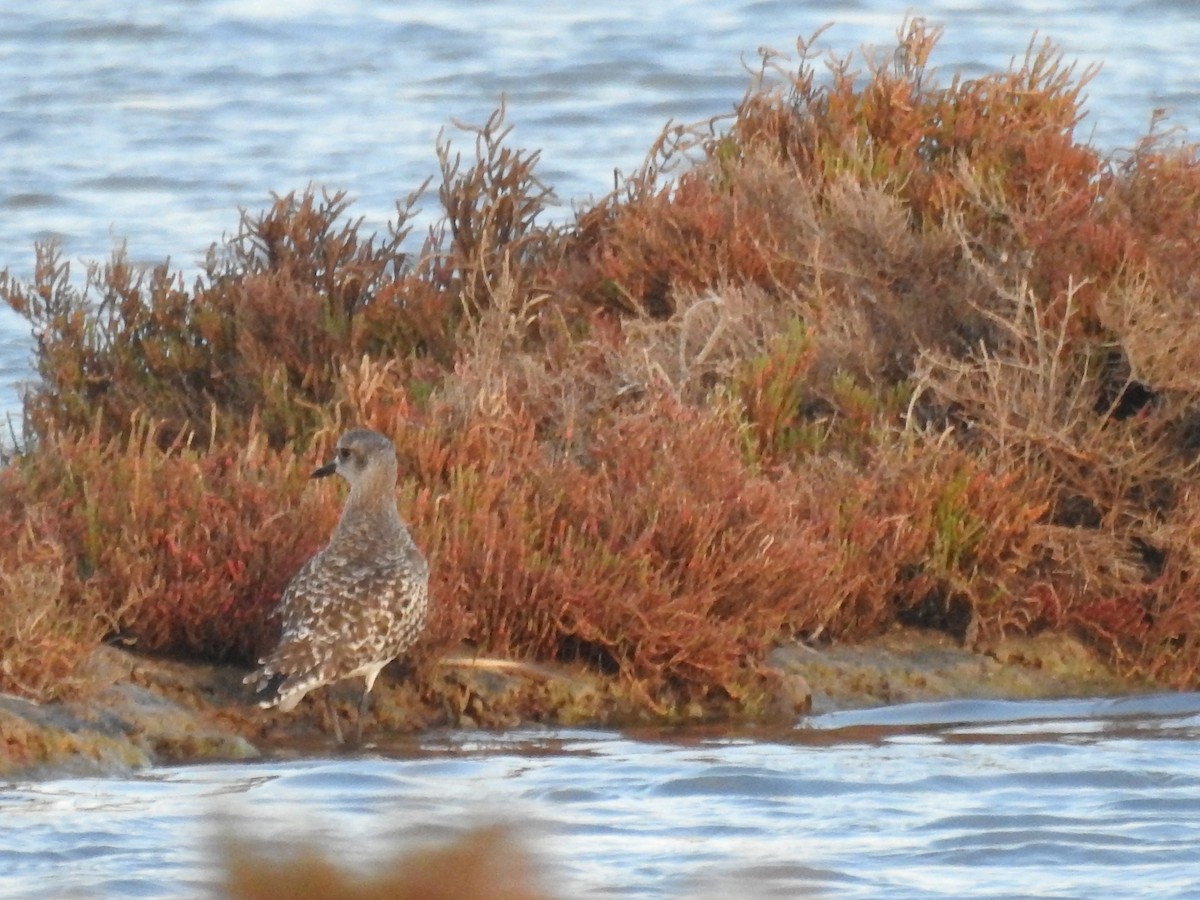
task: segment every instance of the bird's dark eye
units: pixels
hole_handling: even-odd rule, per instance
[[[351,454],[349,449],[344,447],[338,449],[337,454],[339,460],[345,461],[349,459]]]

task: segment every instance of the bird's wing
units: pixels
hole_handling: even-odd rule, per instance
[[[392,659],[414,642],[424,621],[427,574],[421,559],[418,567],[406,558],[360,560],[326,549],[307,562],[292,580],[278,605],[283,627],[278,647],[264,659],[257,681],[260,687],[270,684],[273,676],[287,676],[277,689],[280,695],[338,680],[366,663]]]

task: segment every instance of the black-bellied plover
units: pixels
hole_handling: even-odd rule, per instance
[[[335,459],[311,473],[314,479],[338,473],[351,485],[341,517],[328,544],[302,567],[285,590],[277,610],[283,625],[277,649],[259,661],[262,667],[244,680],[266,694],[258,705],[291,711],[310,690],[360,675],[365,681],[356,722],[356,743],[361,741],[362,719],[374,681],[383,667],[413,645],[424,627],[428,602],[428,565],[398,513],[396,501],[397,459],[393,442],[375,431],[351,429],[337,441]],[[341,728],[327,688],[326,704],[338,742],[343,743]]]

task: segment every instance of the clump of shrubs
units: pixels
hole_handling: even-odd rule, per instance
[[[120,254],[76,287],[54,247],[41,247],[32,283],[0,275],[0,296],[34,325],[40,386],[26,400],[27,448],[0,475],[2,687],[46,695],[88,646],[115,635],[146,651],[247,662],[272,638],[267,614],[296,566],[327,536],[340,504],[335,490],[308,487],[304,477],[342,428],[363,424],[394,436],[402,459],[402,508],[432,560],[436,610],[425,653],[468,639],[487,653],[582,664],[621,679],[653,715],[759,706],[768,650],[784,639],[855,640],[902,622],[946,630],[973,644],[1054,628],[1082,634],[1125,673],[1196,686],[1200,521],[1188,493],[1200,444],[1200,355],[1191,351],[1200,167],[1195,148],[1169,143],[1156,128],[1130,153],[1108,157],[1075,137],[1086,80],[1049,45],[1034,46],[1011,71],[945,84],[928,65],[940,32],[916,19],[901,26],[896,51],[867,58],[865,73],[835,58],[820,75],[803,40],[797,64],[771,55],[731,118],[664,133],[643,169],[561,227],[538,221],[551,192],[536,176],[537,154],[510,149],[503,110],[477,130],[467,160],[440,140],[442,220],[417,254],[403,249],[416,196],[403,203],[388,235],[363,239],[343,194],[289,194],[243,226],[190,289],[165,268],[136,272]]]

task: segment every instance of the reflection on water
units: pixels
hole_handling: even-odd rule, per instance
[[[1,792],[0,896],[194,896],[212,888],[218,876],[212,836],[230,829],[272,846],[317,845],[344,866],[369,870],[396,853],[447,838],[483,821],[513,823],[544,862],[556,896],[686,897],[759,896],[917,897],[1050,896],[1156,897],[1200,895],[1200,773],[1194,745],[1200,734],[1200,694],[1034,704],[956,701],[814,717],[791,732],[749,735],[525,731],[509,734],[451,733],[406,739],[361,757],[161,769],[128,780],[72,780],[11,786]]]

